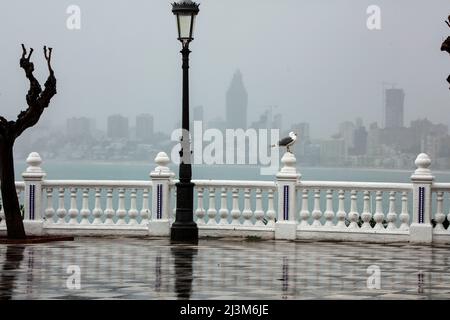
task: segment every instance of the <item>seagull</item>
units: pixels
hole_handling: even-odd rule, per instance
[[[287,152],[292,153],[290,150],[290,147],[295,143],[297,138],[297,134],[293,132],[290,132],[288,137],[286,137],[282,139],[276,144],[275,144],[270,147],[277,147],[275,146],[285,147],[287,148]]]

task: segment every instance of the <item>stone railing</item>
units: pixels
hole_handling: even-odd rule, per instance
[[[296,167],[296,160],[293,154],[287,152],[281,160],[283,166],[272,181],[206,180],[195,180],[194,217],[199,227],[200,236],[222,237],[229,236],[275,239],[333,240],[379,242],[391,242],[408,241],[420,243],[450,242],[450,232],[448,228],[450,183],[435,183],[430,168],[431,161],[426,154],[419,154],[415,163],[417,167],[409,183],[349,182],[335,181],[303,181]],[[24,181],[15,183],[24,209],[25,225],[28,234],[115,235],[137,235],[168,236],[175,214],[176,181],[175,174],[168,167],[170,160],[162,151],[155,159],[157,165],[150,175],[150,179],[141,181],[55,180],[46,180],[44,171],[41,167],[42,160],[37,153],[31,153],[27,160],[28,167],[22,175]],[[0,232],[5,232],[4,212],[0,211]]]

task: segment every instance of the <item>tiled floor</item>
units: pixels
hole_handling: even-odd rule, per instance
[[[406,244],[387,245],[351,243],[260,241],[249,241],[232,239],[201,240],[198,246],[171,245],[166,239],[106,238],[78,238],[74,241],[22,246],[16,245],[0,245],[0,299],[235,299],[446,299],[450,299],[450,246],[414,246]],[[78,274],[67,273],[69,265],[79,267],[80,289],[73,288]]]

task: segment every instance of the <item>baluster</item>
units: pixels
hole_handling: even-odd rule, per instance
[[[219,217],[220,215],[219,225],[226,225],[228,224],[228,220],[227,220],[229,212],[227,206],[227,190],[224,186],[221,190],[221,206],[219,210]]]
[[[309,226],[309,222],[308,221],[310,213],[309,210],[308,198],[309,194],[309,190],[307,189],[303,189],[302,192],[302,207],[300,213],[300,217],[301,221],[300,223],[300,227],[307,227]]]
[[[45,214],[45,219],[46,223],[54,223],[54,219],[55,211],[53,205],[53,188],[46,188],[45,190],[47,198],[47,207],[44,212]]]
[[[409,230],[409,219],[410,219],[408,211],[408,201],[407,192],[402,192],[402,211],[400,215],[400,222],[401,220],[400,230]]]
[[[357,210],[357,192],[356,190],[352,190],[351,193],[351,207],[348,216],[350,223],[348,227],[351,229],[358,229],[359,227],[357,221],[358,223],[359,214]]]
[[[231,224],[234,225],[239,225],[242,223],[239,221],[241,214],[241,212],[239,208],[239,201],[238,203],[239,197],[239,189],[237,188],[233,188],[232,191],[232,207],[231,214],[232,220]]]
[[[262,190],[259,188],[257,188],[256,191],[256,202],[255,211],[254,213],[256,221],[255,222],[255,226],[264,226],[263,220],[264,216],[264,212],[262,206]]]
[[[207,213],[209,219],[208,220],[207,224],[210,225],[217,225],[216,218],[217,213],[215,199],[215,188],[211,187],[209,189],[208,195],[209,193],[209,207]]]
[[[339,190],[339,197],[338,195],[339,201],[338,210],[336,214],[337,219],[338,221],[336,227],[341,228],[346,228],[345,219],[346,215],[344,202],[345,200],[345,191],[343,190]]]
[[[149,189],[144,189],[143,191],[142,198],[142,208],[140,212],[141,219],[140,224],[142,225],[146,223],[148,223],[148,219],[150,218],[149,201]]]
[[[266,213],[267,221],[267,226],[269,226],[273,227],[275,224],[275,219],[276,213],[274,207],[274,191],[273,189],[269,189],[268,192],[268,208]]]
[[[122,225],[126,224],[125,217],[126,217],[125,200],[125,189],[120,187],[119,192],[118,209],[116,213],[118,219],[116,222],[117,225]]]
[[[128,223],[131,225],[136,225],[138,224],[137,219],[139,213],[137,209],[136,196],[137,198],[137,191],[134,187],[132,190],[131,188],[130,199],[130,210],[128,211],[129,221]]]
[[[91,213],[89,209],[88,201],[89,197],[89,190],[88,188],[84,188],[83,190],[82,201],[82,210],[80,211],[81,219],[80,224],[85,225],[90,224],[89,220],[88,219]]]
[[[96,188],[95,191],[95,203],[94,208],[92,213],[94,217],[92,224],[99,225],[97,224],[102,224],[101,215],[102,217],[101,200],[101,188]]]
[[[382,191],[377,191],[376,194],[376,210],[374,215],[374,219],[376,223],[376,224],[374,227],[374,229],[384,229],[383,223],[384,215],[383,211],[382,210]]]
[[[363,222],[361,229],[372,229],[370,222],[372,218],[372,214],[370,208],[370,192],[368,191],[364,191],[364,202],[363,211],[361,215],[361,218]]]
[[[77,207],[77,201],[76,203],[77,193],[77,188],[71,188],[70,191],[70,208],[68,212],[70,218],[68,223],[71,224],[78,224],[77,218],[78,218],[79,211]]]
[[[395,206],[396,194],[396,192],[392,191],[389,194],[389,211],[387,215],[387,220],[388,222],[387,229],[392,230],[396,229],[396,225],[397,217]]]
[[[322,215],[322,212],[320,208],[320,191],[319,189],[315,189],[314,192],[314,207],[312,213],[313,221],[312,226],[317,227],[323,226],[321,225],[320,219]]]
[[[65,219],[67,212],[67,211],[65,208],[64,198],[65,194],[65,189],[61,187],[60,189],[59,187],[59,193],[58,198],[59,196],[58,202],[58,206],[57,213],[58,219],[57,223],[60,224],[64,224],[66,223]]]
[[[333,190],[330,190],[330,189],[326,191],[326,209],[324,213],[324,216],[326,220],[325,225],[326,227],[330,227],[334,226],[334,216],[333,203],[332,205],[333,199]]]
[[[107,197],[106,208],[104,212],[105,216],[105,219],[104,224],[114,224],[113,218],[115,213],[115,212],[113,208],[113,189],[111,188],[110,187],[107,191]]]
[[[443,225],[443,223],[445,220],[445,215],[443,212],[443,207],[444,193],[440,191],[436,193],[436,203],[437,201],[435,218],[436,224],[434,230],[437,231],[445,231],[445,229]]]
[[[199,225],[203,225],[205,224],[205,220],[204,218],[206,213],[204,208],[203,199],[204,193],[204,189],[203,187],[199,187],[197,193],[197,208],[195,212],[196,218],[197,216],[196,223]]]
[[[251,220],[253,213],[251,209],[251,205],[250,200],[251,196],[251,192],[250,188],[245,188],[244,193],[244,209],[242,213],[242,215],[244,219],[243,225],[249,226],[253,224]]]

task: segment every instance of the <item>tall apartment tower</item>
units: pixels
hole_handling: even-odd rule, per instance
[[[226,124],[227,128],[233,129],[240,128],[247,129],[247,117],[248,95],[243,82],[241,73],[238,69],[234,75],[230,85],[226,93]]]
[[[385,128],[402,128],[404,125],[404,100],[405,94],[403,89],[398,89],[393,88],[385,90]]]
[[[151,141],[154,133],[154,120],[152,115],[148,114],[141,114],[136,117],[136,140],[146,142]]]

